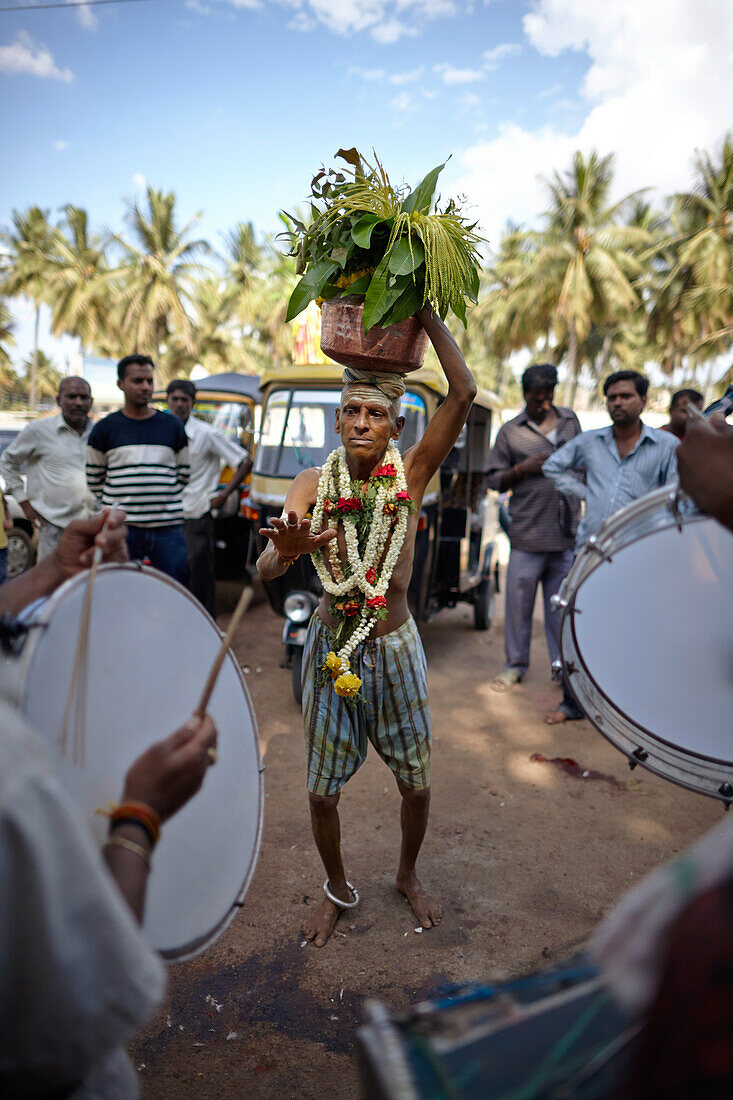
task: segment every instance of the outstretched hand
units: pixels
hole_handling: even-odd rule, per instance
[[[717,519],[733,532],[733,428],[717,413],[707,420],[702,418],[690,419],[687,424],[683,441],[677,450],[677,460],[681,487],[693,500],[701,510]]]
[[[282,559],[294,559],[302,554],[308,554],[320,548],[337,536],[336,528],[329,528],[318,534],[312,534],[310,521],[306,519],[298,520],[297,512],[290,510],[285,518],[272,518],[269,527],[261,528],[259,534],[269,540]]]

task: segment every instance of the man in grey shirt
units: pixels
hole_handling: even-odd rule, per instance
[[[558,490],[585,502],[585,514],[576,535],[576,550],[580,550],[588,538],[598,532],[605,519],[635,500],[675,480],[677,476],[676,451],[678,439],[670,433],[648,427],[641,421],[641,414],[646,404],[649,382],[637,371],[625,370],[610,374],[604,381],[603,389],[612,426],[581,433],[547,459],[542,469]],[[564,697],[558,709],[549,713],[545,720],[550,724],[583,717],[564,680]],[[577,472],[584,474],[584,481],[578,480]]]
[[[577,499],[560,494],[542,472],[542,465],[553,452],[582,431],[574,411],[553,405],[557,376],[556,368],[548,363],[527,368],[522,377],[525,407],[519,415],[500,428],[489,461],[489,486],[502,492],[512,489],[509,534],[511,551],[506,580],[505,617],[506,665],[490,686],[497,692],[504,692],[522,679],[528,669],[533,611],[538,584],[542,582],[545,608],[545,628],[551,663],[559,659],[558,616],[551,612],[550,599],[556,593],[572,562],[574,536],[580,509]]]
[[[71,520],[86,517],[95,506],[86,485],[85,468],[87,443],[92,427],[89,415],[92,404],[92,394],[88,382],[80,377],[70,376],[61,381],[56,401],[60,409],[59,415],[31,421],[0,456],[0,473],[4,479],[7,493],[15,497],[29,521],[39,528],[38,560],[48,556],[57,546],[61,533]],[[27,486],[23,484],[22,473],[27,471]]]

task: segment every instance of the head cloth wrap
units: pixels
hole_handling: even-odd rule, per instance
[[[345,387],[358,387],[360,394],[369,397],[369,391],[377,390],[388,403],[397,402],[405,392],[405,383],[404,376],[393,372],[366,371],[353,367],[347,367],[342,374],[342,382]]]

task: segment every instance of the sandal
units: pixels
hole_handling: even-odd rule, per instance
[[[506,669],[496,677],[490,684],[491,689],[497,693],[504,693],[510,690],[514,686],[521,681],[522,676],[512,669]]]

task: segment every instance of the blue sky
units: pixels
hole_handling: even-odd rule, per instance
[[[18,5],[18,11],[0,14],[0,116],[7,155],[0,184],[0,222],[7,224],[12,210],[35,203],[56,212],[65,201],[86,206],[95,225],[120,229],[125,199],[141,195],[145,182],[177,192],[182,221],[201,211],[200,232],[216,243],[220,232],[240,220],[252,220],[261,232],[278,229],[277,210],[303,202],[312,173],[342,145],[376,150],[394,179],[412,182],[452,153],[442,184],[443,195],[465,192],[489,238],[495,240],[507,217],[527,222],[542,206],[541,176],[566,166],[575,147],[616,152],[619,193],[654,184],[662,194],[690,183],[693,149],[718,145],[726,129],[733,49],[733,8],[714,0],[608,0],[598,9],[584,0],[154,0],[142,3],[37,11]],[[27,353],[27,310],[19,308],[19,353]]]

